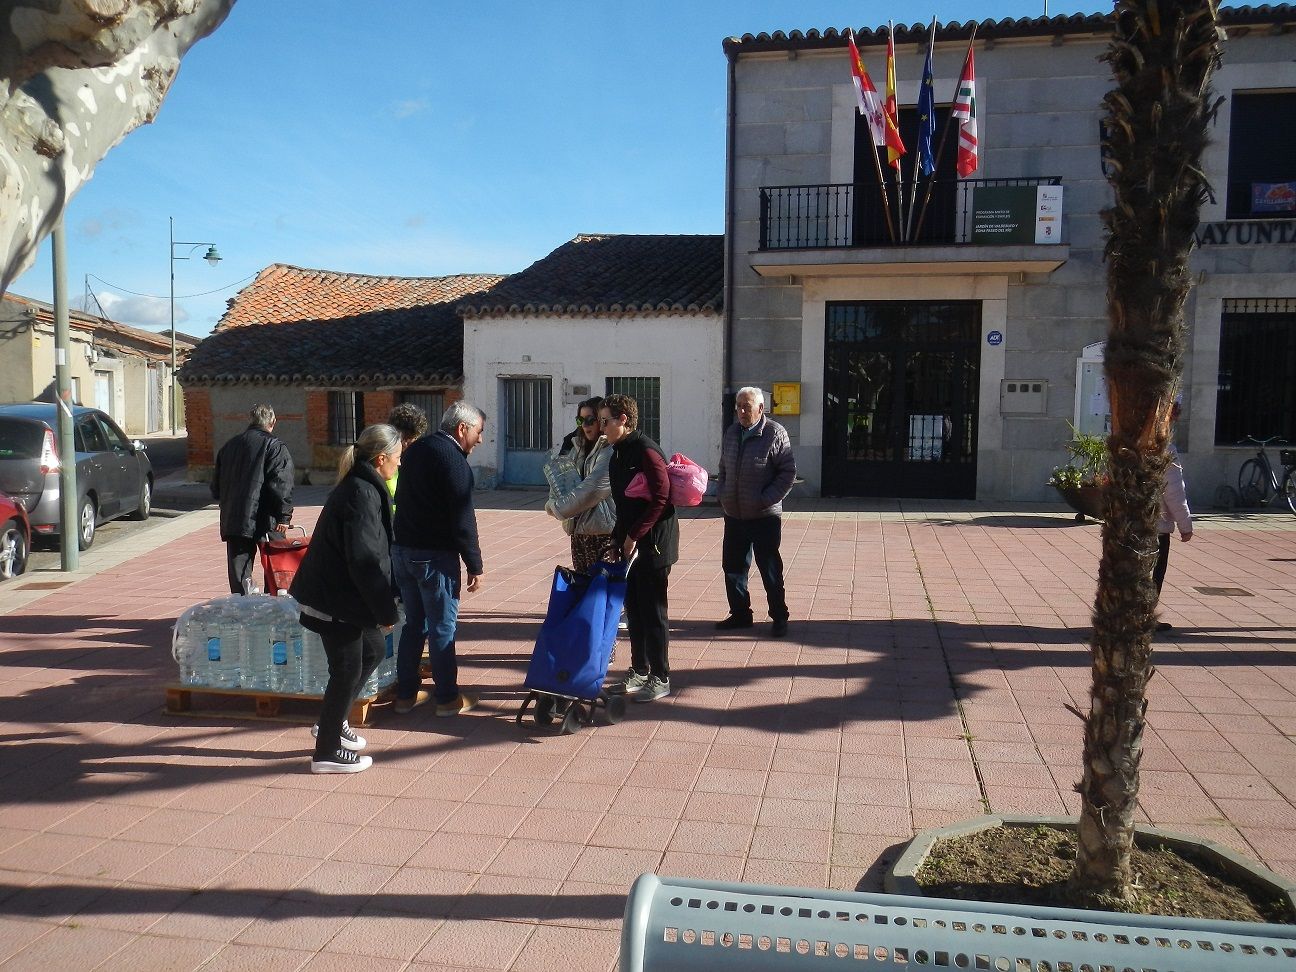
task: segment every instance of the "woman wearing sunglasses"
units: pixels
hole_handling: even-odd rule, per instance
[[[609,479],[610,449],[599,431],[598,412],[603,403],[602,398],[594,397],[581,402],[578,408],[575,430],[560,443],[550,462],[571,462],[580,480],[571,490],[555,490],[553,498],[546,504],[546,510],[563,522],[564,530],[570,534],[572,565],[575,570],[584,572],[600,559],[601,553],[609,546],[615,518]]]

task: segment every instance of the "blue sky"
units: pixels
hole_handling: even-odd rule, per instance
[[[69,298],[78,307],[86,277],[111,317],[140,326],[164,330],[168,321],[168,216],[174,216],[177,240],[215,243],[224,259],[214,269],[195,257],[176,263],[177,327],[204,336],[217,323],[230,297],[264,266],[277,262],[349,272],[417,276],[472,272],[515,273],[580,232],[722,233],[726,62],[720,45],[724,37],[749,32],[878,26],[891,17],[910,22],[1039,17],[1044,1],[937,2],[926,6],[779,0],[663,0],[631,4],[615,0],[481,1],[442,0],[240,0],[223,26],[192,49],[154,123],[137,130],[107,156],[66,212]],[[12,292],[49,301],[52,287],[47,243],[37,263],[14,283]],[[1054,4],[1049,15],[1108,9],[1105,4]]]

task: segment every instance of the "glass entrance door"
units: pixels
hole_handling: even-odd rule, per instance
[[[976,486],[976,425],[979,387],[980,307],[979,301],[927,302],[876,301],[828,304],[826,322],[823,492],[827,495],[847,495],[931,498],[974,498]]]

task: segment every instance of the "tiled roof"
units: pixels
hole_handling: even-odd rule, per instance
[[[1112,13],[1077,14],[1048,17],[952,22],[937,25],[937,41],[967,40],[975,23],[978,41],[990,41],[1013,37],[1053,37],[1071,34],[1110,34],[1114,18]],[[730,56],[755,52],[823,49],[844,47],[847,28],[828,28],[824,30],[762,32],[724,39],[723,48]],[[1288,4],[1220,8],[1220,22],[1225,27],[1262,24],[1291,26],[1296,19],[1296,7]],[[894,30],[895,44],[927,44],[929,24],[925,22],[910,25],[896,24]],[[853,29],[858,45],[885,45],[887,38],[886,27]]]
[[[471,294],[484,292],[504,278],[481,274],[420,278],[359,275],[273,264],[261,272],[256,280],[234,298],[214,333],[194,350],[179,377],[188,383],[217,383],[250,381],[303,384],[454,384],[462,379],[462,323],[455,311],[455,302]]]
[[[571,315],[576,316],[634,314],[716,314],[721,310],[723,290],[723,237],[719,235],[580,235],[482,295],[459,302],[459,309],[465,318],[527,314]]]
[[[154,360],[166,360],[170,353],[170,331],[154,332],[121,323],[108,318],[69,308],[69,325],[73,330],[91,333],[96,344],[129,354],[141,356]],[[9,292],[2,297],[4,301],[29,310],[35,318],[52,326],[54,319],[53,304]],[[178,331],[176,337],[177,353],[182,356],[201,340]]]

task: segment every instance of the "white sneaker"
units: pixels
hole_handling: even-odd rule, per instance
[[[367,745],[367,741],[356,733],[349,725],[349,721],[344,721],[341,731],[340,740],[341,746],[345,749],[355,752],[363,751]],[[318,738],[319,727],[317,722],[312,728],[311,732],[313,738]]]
[[[311,772],[315,774],[350,774],[362,772],[372,766],[372,758],[366,755],[361,755],[349,749],[339,748],[332,756],[324,760],[312,759]]]
[[[622,679],[606,687],[605,691],[612,695],[636,695],[645,688],[649,680],[649,675],[638,673],[632,667]]]
[[[669,678],[663,679],[652,674],[643,689],[633,696],[634,701],[640,703],[650,702],[670,695],[670,685]]]

